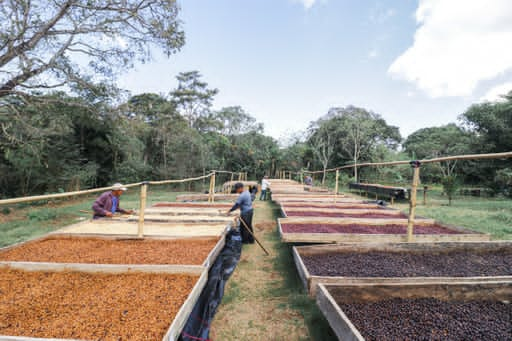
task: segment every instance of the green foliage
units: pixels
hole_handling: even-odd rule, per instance
[[[27,218],[32,221],[45,221],[54,219],[58,216],[55,210],[47,209],[40,209],[38,210],[33,210],[28,212],[27,214]]]
[[[441,183],[443,187],[444,192],[447,196],[449,201],[449,206],[450,204],[451,206],[453,197],[456,192],[456,191],[459,186],[459,184],[456,177],[454,176],[446,176],[441,179]]]
[[[471,151],[471,141],[475,138],[475,134],[464,130],[454,124],[449,124],[444,126],[427,128],[421,129],[408,136],[403,146],[406,153],[418,159],[425,159],[445,156],[466,154]],[[456,161],[442,162],[444,163],[427,164],[423,166],[424,172],[422,172],[424,180],[430,182],[438,182],[444,177],[453,175],[453,174],[462,170],[461,164]]]

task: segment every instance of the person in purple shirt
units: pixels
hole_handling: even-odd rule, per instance
[[[113,217],[114,213],[118,212],[126,214],[132,214],[134,210],[125,210],[120,207],[120,196],[128,189],[119,183],[115,183],[112,187],[111,191],[105,192],[98,197],[95,201],[92,207],[94,214],[93,219],[96,219],[104,217]]]

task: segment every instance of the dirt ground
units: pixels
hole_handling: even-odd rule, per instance
[[[283,257],[291,257],[290,250],[287,246],[284,250],[277,236],[276,211],[274,206],[268,202],[257,201],[255,208],[255,215],[253,223],[255,227],[256,235],[271,254],[267,257],[257,244],[249,245],[244,245],[240,262],[228,283],[222,303],[218,310],[213,322],[210,336],[212,340],[304,340],[319,339],[312,336],[308,325],[314,324],[313,320],[319,316],[312,317],[312,311],[316,309],[313,300],[301,293],[300,286],[296,285],[295,278],[287,278],[294,275],[294,268],[289,272],[283,271]],[[317,327],[321,328],[326,327],[326,322],[322,321]],[[295,283],[290,287],[290,281]],[[319,315],[315,310],[314,315]],[[326,340],[331,338],[320,338]]]

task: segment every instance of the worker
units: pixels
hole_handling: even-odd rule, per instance
[[[240,218],[244,221],[239,223],[242,225],[245,224],[248,229],[253,232],[252,224],[253,212],[251,196],[248,190],[244,190],[244,185],[239,182],[234,185],[235,192],[239,194],[239,196],[234,204],[231,209],[227,211],[227,215],[229,216],[231,212],[237,209],[240,209]],[[242,243],[254,243],[254,239],[252,235],[247,231],[245,227],[241,226]]]
[[[249,186],[249,192],[251,197],[251,201],[254,202],[256,197],[257,191],[258,193],[258,189],[257,185],[253,185],[255,186]]]
[[[268,181],[268,176],[265,175],[262,180],[261,183],[261,194],[259,200],[266,200],[267,195],[266,195],[270,185],[272,184]]]
[[[308,175],[308,176],[305,177],[304,181],[305,185],[310,186],[314,185],[313,184],[313,180],[312,177]]]
[[[111,217],[117,212],[125,214],[131,214],[135,212],[132,210],[125,210],[120,207],[120,198],[123,193],[128,189],[119,183],[115,183],[111,188],[111,190],[103,193],[96,199],[92,207],[94,214],[93,219],[96,219],[104,217]]]

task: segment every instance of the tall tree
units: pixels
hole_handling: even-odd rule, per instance
[[[357,165],[361,159],[367,160],[371,160],[376,146],[381,145],[391,149],[396,149],[401,140],[401,138],[398,127],[388,125],[384,119],[379,115],[365,109],[352,106],[342,108],[331,108],[327,114],[319,120],[314,123],[312,137],[309,141],[313,148],[320,151],[322,155],[324,169],[327,168],[327,164],[336,157],[338,162],[349,161],[355,165],[354,172],[354,177],[358,182],[358,172]],[[320,144],[315,138],[314,131],[320,131],[324,137]],[[329,153],[328,140],[333,146],[331,153]]]
[[[177,77],[178,83],[178,87],[171,92],[171,98],[182,115],[188,120],[190,127],[196,127],[199,119],[206,117],[210,114],[210,110],[214,97],[218,92],[218,90],[208,88],[208,83],[201,81],[201,74],[197,71],[180,72]]]
[[[438,127],[424,128],[412,133],[406,140],[403,145],[405,151],[419,159],[440,157],[445,156],[465,154],[470,152],[471,144],[474,135],[466,131],[452,123],[444,126]],[[457,161],[447,161],[433,164],[431,170],[440,172],[443,177],[449,177],[453,176],[457,166]]]
[[[133,66],[134,60],[146,61],[150,56],[149,45],[156,45],[168,54],[175,53],[184,43],[184,34],[177,19],[178,7],[175,0],[158,1],[154,0],[127,0],[123,1],[111,0],[91,1],[87,0],[39,1],[14,0],[1,2],[0,19],[0,98],[34,89],[56,88],[66,86],[67,89],[88,87],[103,75],[107,80],[117,73]]]

